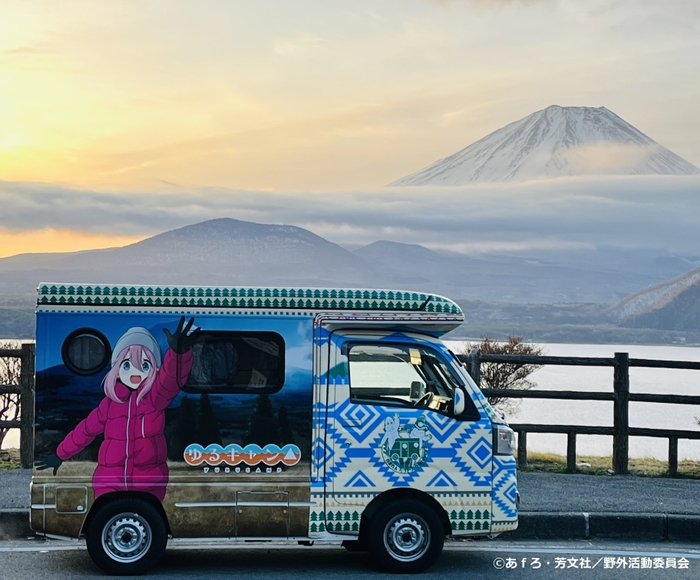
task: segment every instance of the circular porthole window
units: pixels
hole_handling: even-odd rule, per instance
[[[109,363],[112,351],[109,341],[101,332],[91,328],[80,328],[70,333],[64,341],[62,347],[62,358],[64,363],[69,370],[77,375],[86,376],[97,374],[105,368]]]

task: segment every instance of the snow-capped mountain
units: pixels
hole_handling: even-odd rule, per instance
[[[417,172],[393,182],[389,186],[430,185],[463,185],[474,182],[523,181],[551,177],[586,175],[633,175],[648,174],[685,175],[699,173],[699,169],[656,142],[606,108],[576,107],[564,107],[553,105],[507,125],[457,152]]]

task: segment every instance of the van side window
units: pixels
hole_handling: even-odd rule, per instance
[[[273,332],[252,332],[206,331],[202,330],[193,348],[193,365],[187,381],[182,390],[189,393],[276,393],[283,387],[285,375],[285,345],[282,336]]]
[[[430,349],[417,345],[375,343],[373,344],[352,344],[348,351],[350,387],[351,399],[353,403],[392,406],[402,406],[431,409],[449,415],[454,415],[455,389],[463,390],[449,368],[437,354]],[[470,419],[478,419],[480,414],[469,397],[464,397],[466,401],[466,408],[459,418]]]

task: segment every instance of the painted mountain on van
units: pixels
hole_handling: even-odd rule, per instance
[[[503,127],[465,148],[415,173],[394,181],[390,186],[414,186],[431,185],[452,186],[480,182],[524,181],[545,178],[590,175],[689,175],[699,173],[699,169],[649,137],[605,107],[564,107],[553,105]]]

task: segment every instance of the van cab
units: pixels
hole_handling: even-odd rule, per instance
[[[391,290],[46,284],[39,285],[37,313],[35,462],[32,483],[31,525],[36,533],[59,538],[85,538],[90,556],[107,574],[142,574],[159,561],[169,539],[175,543],[268,541],[298,543],[342,542],[349,551],[370,551],[381,567],[389,572],[420,572],[437,560],[447,536],[490,536],[517,528],[517,489],[513,433],[491,407],[459,361],[439,338],[465,320],[457,303],[437,295]]]

